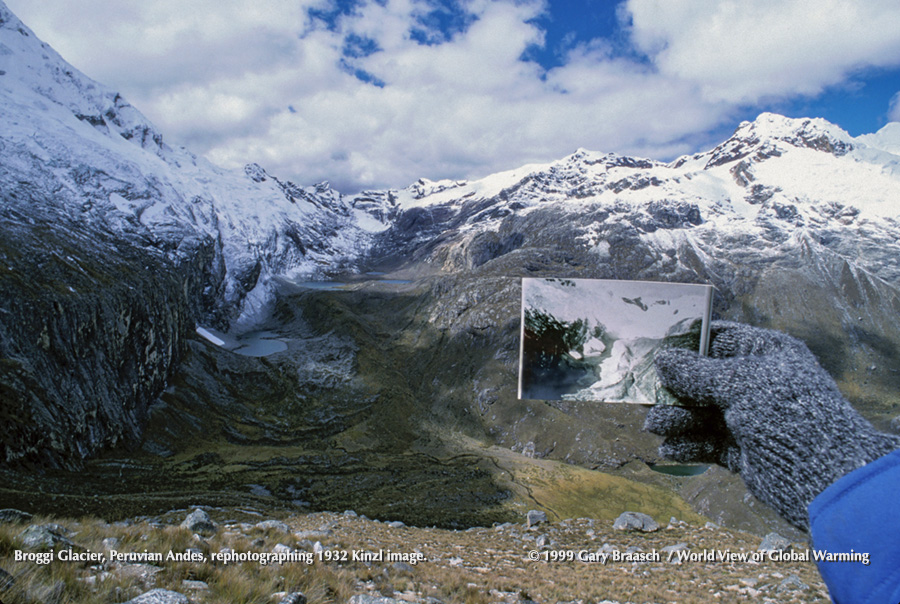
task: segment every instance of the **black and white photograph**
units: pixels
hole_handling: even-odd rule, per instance
[[[708,342],[708,331],[713,290],[711,286],[672,283],[552,278],[526,279],[522,282],[522,325],[520,365],[520,398],[593,402],[619,402],[649,404],[664,404],[676,402],[661,388],[653,362],[657,353],[666,347],[682,347],[705,355]]]

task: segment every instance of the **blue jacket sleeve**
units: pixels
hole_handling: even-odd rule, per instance
[[[900,449],[844,476],[821,493],[809,506],[810,526],[814,555],[835,604],[900,604]],[[828,554],[837,554],[829,561]]]

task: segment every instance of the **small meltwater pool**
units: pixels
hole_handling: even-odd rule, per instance
[[[197,326],[196,333],[213,344],[240,355],[252,357],[261,357],[285,351],[288,347],[287,342],[279,338],[277,334],[267,331],[249,332],[236,337],[207,327]]]
[[[709,469],[710,465],[692,465],[670,464],[655,464],[651,463],[647,466],[652,470],[664,474],[681,477],[694,476],[702,474]]]

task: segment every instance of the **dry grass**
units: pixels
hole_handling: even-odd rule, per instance
[[[118,538],[118,551],[182,552],[191,547],[207,555],[204,562],[162,561],[146,567],[108,561],[100,564],[55,561],[46,565],[14,560],[25,525],[0,524],[0,566],[16,578],[12,588],[0,592],[2,604],[25,604],[54,599],[61,604],[119,603],[157,586],[185,593],[195,604],[272,604],[274,594],[301,590],[312,603],[345,604],[354,593],[385,595],[420,603],[430,596],[446,603],[483,604],[532,600],[541,603],[601,601],[703,603],[714,601],[828,602],[827,594],[813,563],[802,562],[719,563],[690,561],[680,565],[658,562],[589,563],[576,561],[528,560],[528,552],[535,549],[548,559],[552,552],[596,551],[602,547],[649,552],[682,542],[693,550],[755,551],[760,539],[744,533],[685,525],[646,534],[613,531],[609,520],[572,520],[532,527],[512,525],[456,531],[396,526],[349,515],[318,513],[286,518],[291,532],[255,529],[251,524],[224,523],[214,536],[203,540],[178,526],[174,515],[170,524],[152,525],[146,521],[111,525],[95,519],[57,520],[77,549],[104,553],[103,539]],[[318,540],[331,552],[309,565],[302,562],[262,565],[256,562],[225,564],[213,560],[207,554],[229,548],[237,552],[272,552],[278,544],[306,552]],[[385,559],[354,560],[353,552],[421,554],[426,559],[414,565]],[[782,582],[792,574],[810,588],[798,591],[779,591]],[[207,589],[193,589],[184,581],[203,581]],[[52,522],[43,517],[32,524]]]

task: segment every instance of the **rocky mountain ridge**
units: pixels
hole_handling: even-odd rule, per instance
[[[354,219],[356,211],[327,186],[303,187],[272,177],[257,165],[240,172],[226,172],[183,149],[170,147],[155,127],[119,94],[91,80],[69,65],[0,3],[0,179],[3,276],[0,334],[6,426],[3,440],[6,462],[36,461],[67,466],[117,442],[137,440],[149,405],[165,388],[198,321],[223,328],[252,324],[260,311],[272,302],[272,277],[297,272],[315,277],[330,271],[352,270],[368,237]]]
[[[365,233],[355,224],[353,208],[325,184],[305,188],[270,176],[258,165],[249,164],[243,172],[225,171],[186,150],[169,146],[160,132],[117,92],[87,78],[41,41],[4,6],[0,4],[0,48],[3,133],[0,152],[4,158],[1,177],[7,192],[28,188],[32,205],[51,207],[74,222],[91,225],[131,239],[136,246],[157,248],[175,260],[181,249],[207,242],[213,246],[220,279],[210,307],[201,309],[222,325],[245,321],[272,297],[269,282],[272,276],[297,272],[315,276],[326,272],[350,269],[365,244]],[[4,207],[14,206],[14,200],[8,200]]]

